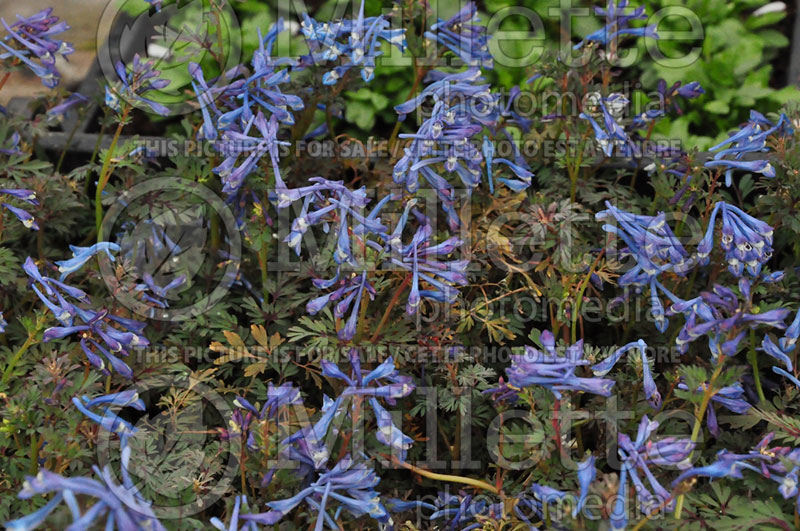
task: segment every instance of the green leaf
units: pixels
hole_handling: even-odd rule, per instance
[[[369,104],[359,101],[350,101],[346,108],[346,119],[351,122],[356,124],[360,129],[367,130],[371,129],[375,123],[375,109]]]
[[[719,114],[726,114],[730,112],[730,107],[727,103],[717,100],[708,103],[704,106],[705,110],[712,113]]]

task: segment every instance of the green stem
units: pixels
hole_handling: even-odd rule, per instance
[[[725,361],[724,355],[720,353],[717,365],[712,375],[710,380],[705,388],[702,400],[695,410],[695,421],[691,436],[692,443],[696,443],[698,437],[702,426],[702,422],[708,407],[711,399],[717,391],[714,386],[715,382],[720,375]],[[674,515],[675,519],[680,520],[683,506],[685,494],[680,494],[677,499]],[[691,460],[694,453],[694,447],[687,458]]]
[[[103,236],[102,231],[103,209],[102,204],[102,193],[108,181],[113,170],[111,163],[115,150],[131,108],[127,104],[124,109],[120,120],[108,151],[106,152],[106,156],[101,171],[96,190],[95,199],[95,212],[97,237],[98,241],[102,241]]]
[[[578,317],[583,295],[592,275],[595,271],[604,253],[603,249],[598,255],[585,277],[583,278],[578,290],[572,314],[571,333],[571,343],[574,344],[577,340],[577,327]]]
[[[766,404],[766,399],[763,390],[759,373],[755,337],[755,330],[751,329],[749,333],[750,335],[750,348],[748,354],[748,360],[750,363],[752,368],[754,381],[759,399],[762,404]]]
[[[10,361],[3,374],[2,380],[2,384],[6,384],[10,378],[16,366],[26,352],[34,343],[34,339],[40,328],[37,323],[37,328],[33,332],[29,332],[28,338],[26,340]]]
[[[501,492],[495,487],[483,481],[461,476],[435,473],[398,460],[392,456],[392,461],[401,466],[417,474],[430,479],[464,484],[468,485],[497,494]]]

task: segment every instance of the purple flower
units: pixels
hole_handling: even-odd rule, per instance
[[[654,382],[647,357],[647,344],[641,339],[619,348],[607,358],[591,367],[593,373],[597,376],[605,376],[615,365],[620,360],[623,355],[632,350],[638,349],[641,359],[643,378],[643,386],[646,398],[650,404],[654,409],[658,409],[661,404],[661,396]]]
[[[621,210],[606,202],[607,209],[599,212],[595,216],[597,220],[606,220],[612,217],[618,225],[604,224],[602,229],[619,237],[628,248],[622,250],[634,258],[636,265],[627,271],[619,280],[619,285],[650,285],[652,298],[653,279],[667,270],[683,276],[694,266],[694,262],[667,224],[665,214],[661,211],[655,216],[638,215]]]
[[[72,521],[71,529],[89,529],[101,525],[105,516],[105,529],[151,529],[155,531],[166,531],[155,515],[149,501],[145,500],[133,483],[123,474],[123,485],[115,483],[110,465],[101,470],[96,465],[93,469],[99,479],[83,478],[84,477],[68,478],[43,469],[36,477],[28,476],[18,496],[22,499],[29,499],[36,495],[55,493],[54,498],[40,510],[28,516],[4,524],[10,529],[30,529],[44,522],[46,518],[63,500],[70,509]],[[130,458],[130,447],[123,449],[123,462]],[[89,499],[84,503],[78,503],[77,496],[84,496]],[[82,514],[81,507],[89,507]]]
[[[128,68],[121,62],[115,63],[115,70],[119,78],[121,85],[117,87],[106,87],[106,104],[119,113],[119,99],[122,99],[133,105],[147,108],[158,115],[167,116],[170,112],[167,107],[143,96],[149,92],[162,90],[170,84],[170,80],[158,78],[160,71],[154,69],[155,64],[153,60],[143,61],[137,53]]]
[[[225,158],[221,164],[213,169],[214,173],[218,174],[224,183],[223,192],[229,195],[236,193],[242,185],[246,177],[258,168],[258,164],[265,155],[269,157],[272,167],[277,189],[287,188],[281,177],[279,167],[279,156],[278,145],[289,145],[277,139],[278,123],[274,113],[268,122],[261,111],[250,121],[241,133],[231,130],[225,131],[221,140],[217,145],[217,149]],[[250,131],[253,125],[260,136],[251,136]],[[239,165],[240,155],[245,155],[244,161]]]
[[[380,523],[389,522],[389,514],[381,503],[380,496],[373,488],[381,481],[373,470],[363,463],[355,463],[348,454],[329,471],[319,471],[316,480],[293,496],[284,500],[267,502],[270,511],[264,513],[240,515],[240,519],[266,525],[273,525],[299,505],[304,502],[308,505],[311,511],[317,513],[316,531],[320,531],[326,526],[335,530],[338,526],[327,511],[330,504],[337,506],[336,514],[343,510],[348,512],[355,518],[366,515]]]
[[[100,242],[87,247],[69,246],[73,254],[72,259],[55,262],[61,275],[60,280],[62,283],[68,275],[79,270],[93,257],[100,252],[104,252],[112,262],[116,260],[111,253],[120,251],[119,245],[109,242]]]
[[[710,151],[717,151],[712,160],[706,162],[704,166],[710,168],[721,167],[725,169],[725,186],[731,186],[733,170],[740,170],[763,174],[766,178],[774,178],[776,174],[774,167],[766,160],[755,160],[745,161],[741,160],[746,154],[770,151],[767,145],[767,138],[774,134],[781,136],[790,136],[794,133],[785,114],[781,114],[778,124],[773,124],[757,111],[751,111],[750,120],[738,131],[722,142],[711,148]],[[724,158],[733,154],[733,158]]]
[[[247,521],[245,516],[252,514],[248,509],[246,496],[236,496],[233,509],[229,519],[230,523],[226,526],[219,518],[215,517],[211,518],[209,523],[217,529],[221,531],[259,531],[260,527],[258,523],[252,520]],[[244,523],[240,526],[240,520]],[[266,525],[273,525],[274,522]]]
[[[718,390],[712,395],[711,402],[707,409],[707,425],[711,434],[715,437],[719,437],[720,433],[715,410],[713,406],[715,404],[723,406],[730,411],[739,414],[744,414],[750,409],[751,405],[744,400],[745,393],[740,383],[736,383]],[[697,393],[702,394],[705,390],[704,386],[708,384],[703,384],[694,391]],[[688,391],[688,387],[683,383],[679,383],[678,388],[682,390]]]
[[[532,386],[541,386],[548,389],[560,400],[562,391],[581,391],[602,396],[610,396],[615,382],[607,379],[579,377],[574,374],[578,367],[589,365],[589,361],[583,359],[584,352],[582,340],[566,348],[562,354],[558,352],[553,334],[549,331],[543,331],[540,338],[544,350],[542,351],[530,346],[525,347],[524,355],[511,356],[512,366],[506,369],[508,383],[501,382],[500,388],[488,390],[483,393],[492,393],[498,399],[511,398],[516,401],[517,394],[521,389]]]
[[[605,128],[602,128],[592,116],[583,111],[578,117],[588,121],[594,131],[596,141],[606,156],[610,158],[615,147],[619,148],[624,154],[629,154],[633,145],[624,129],[617,121],[630,101],[620,93],[612,93],[607,98],[597,97],[595,101],[601,112]]]
[[[645,7],[641,6],[627,14],[623,13],[628,6],[628,0],[621,0],[617,2],[609,0],[606,9],[595,7],[595,14],[605,17],[606,26],[588,35],[584,39],[574,46],[574,49],[579,49],[589,42],[595,42],[601,44],[617,43],[622,36],[630,36],[649,37],[655,39],[659,38],[654,25],[635,28],[630,28],[630,22],[634,20],[646,20]]]
[[[48,109],[47,114],[48,117],[61,117],[71,108],[76,105],[88,102],[89,99],[79,93],[75,92],[58,104]]]
[[[375,17],[364,17],[364,1],[362,0],[357,19],[346,19],[322,23],[309,17],[307,13],[302,13],[301,31],[306,40],[311,53],[300,60],[304,64],[319,64],[331,61],[347,60],[324,74],[322,79],[323,85],[335,85],[351,68],[359,67],[363,82],[369,82],[374,78],[375,59],[383,53],[379,51],[380,40],[384,40],[404,52],[406,44],[404,29],[390,29],[391,24],[383,15]]]
[[[481,21],[477,16],[477,7],[475,2],[467,2],[459,12],[449,19],[445,20],[440,19],[423,35],[430,41],[443,46],[462,60],[464,64],[473,67],[482,67],[491,69],[493,65],[493,60],[488,47],[489,36],[487,35],[485,27],[473,23]]]
[[[356,348],[350,350],[350,357],[351,372],[349,376],[344,373],[334,364],[326,360],[321,360],[322,375],[343,381],[348,385],[341,393],[341,397],[352,396],[369,397],[369,402],[375,416],[378,428],[376,435],[379,442],[395,450],[400,460],[405,460],[406,452],[413,444],[413,440],[404,434],[393,422],[391,414],[379,403],[378,398],[383,398],[387,403],[394,405],[397,399],[409,396],[415,387],[410,378],[399,374],[391,356],[369,373],[362,370],[359,357],[361,352]]]
[[[41,274],[32,259],[28,257],[22,268],[29,277],[31,289],[63,325],[46,329],[43,335],[43,342],[64,338],[75,334],[79,335],[81,348],[89,361],[93,366],[107,374],[104,359],[108,361],[114,370],[127,378],[133,378],[133,371],[118,356],[129,356],[129,348],[149,345],[149,340],[140,334],[146,324],[116,316],[103,309],[96,311],[84,308],[80,305],[91,305],[91,301],[83,291]],[[74,324],[76,317],[84,324]]]
[[[414,98],[395,107],[401,119],[425,103],[430,98],[434,101],[430,116],[423,121],[416,132],[398,136],[411,140],[393,169],[393,178],[396,183],[402,184],[409,193],[414,193],[419,189],[421,177],[435,191],[442,207],[447,215],[449,225],[453,231],[461,224],[455,209],[456,198],[453,186],[443,175],[454,173],[469,194],[480,184],[483,173],[481,166],[485,161],[491,190],[493,186],[494,168],[497,163],[507,166],[515,175],[516,179],[499,179],[517,192],[530,185],[533,176],[522,157],[513,161],[502,158],[495,158],[493,146],[485,141],[481,150],[471,143],[486,127],[493,128],[499,121],[503,110],[500,105],[499,95],[491,93],[477,68],[471,68],[463,72],[457,73],[430,72],[426,78],[427,86]]]
[[[47,88],[53,88],[58,85],[61,76],[55,66],[57,55],[65,58],[74,51],[72,44],[53,38],[71,28],[64,22],[60,21],[58,17],[52,15],[52,8],[47,8],[29,17],[23,17],[17,14],[17,21],[10,25],[2,18],[0,21],[8,33],[0,42],[0,46],[6,51],[0,54],[0,59],[14,59],[25,64],[42,82]],[[16,49],[10,44],[16,44]],[[40,61],[35,63],[34,58]]]
[[[737,207],[728,203],[720,201],[715,206],[709,219],[709,225],[705,235],[698,246],[698,262],[704,265],[708,263],[708,257],[712,249],[716,218],[720,212],[722,216],[722,226],[721,247],[725,252],[729,272],[739,278],[745,268],[751,276],[756,277],[760,275],[762,266],[772,257],[773,228],[766,223],[751,216]]]
[[[34,218],[31,214],[24,210],[16,207],[8,203],[2,202],[0,205],[1,206],[13,214],[26,228],[39,231],[39,227]]]
[[[641,420],[635,441],[620,432],[618,440],[618,454],[622,461],[619,479],[619,485],[614,508],[611,514],[611,524],[614,529],[625,529],[627,522],[627,500],[628,480],[632,482],[637,492],[637,498],[641,501],[639,509],[646,514],[658,507],[663,506],[665,510],[670,511],[674,508],[674,501],[666,502],[671,498],[670,494],[658,481],[649,469],[649,465],[687,467],[686,461],[695,446],[691,440],[666,437],[657,441],[649,440],[659,425],[658,421],[651,421],[645,415]],[[647,479],[649,487],[643,482],[640,473]]]
[[[463,286],[467,284],[466,269],[469,263],[467,260],[440,261],[437,257],[449,255],[462,245],[462,241],[455,237],[449,238],[438,244],[432,244],[433,229],[427,217],[412,208],[415,202],[411,201],[407,205],[399,224],[388,238],[386,251],[394,255],[390,259],[391,264],[408,271],[412,274],[411,289],[405,311],[411,316],[417,312],[422,298],[449,303],[454,303],[458,295],[457,285]],[[409,210],[413,213],[420,225],[408,245],[402,245],[401,238],[407,219]],[[422,282],[427,285],[421,289]]]

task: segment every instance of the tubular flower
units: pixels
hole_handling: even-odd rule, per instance
[[[41,79],[43,85],[49,88],[54,88],[59,84],[61,76],[55,65],[57,56],[66,57],[74,52],[72,44],[59,40],[54,37],[70,29],[69,25],[52,15],[53,8],[47,8],[29,17],[23,17],[17,14],[17,21],[10,25],[2,18],[0,22],[8,33],[0,42],[0,60],[8,60],[13,58],[13,62],[22,63],[37,76]]]
[[[711,399],[711,403],[707,409],[707,425],[712,435],[719,437],[720,433],[715,410],[713,406],[714,404],[723,406],[730,411],[739,414],[744,414],[750,409],[751,405],[744,399],[745,393],[740,383],[738,381],[734,384],[720,389],[715,392]],[[689,390],[687,386],[683,383],[679,383],[678,388],[685,391]],[[704,392],[704,386],[700,386],[695,392],[701,394]]]
[[[146,108],[159,115],[166,116],[171,112],[163,105],[145,97],[148,92],[162,90],[170,84],[170,80],[158,78],[160,71],[154,69],[155,64],[153,60],[143,61],[137,53],[128,68],[119,60],[115,65],[115,70],[119,79],[119,85],[114,87],[106,86],[106,104],[116,112],[121,112],[120,98],[132,105]]]
[[[709,262],[709,255],[713,247],[716,217],[721,213],[722,219],[722,233],[720,245],[724,252],[729,271],[736,277],[740,277],[745,269],[751,276],[756,277],[760,275],[762,266],[772,257],[773,228],[766,223],[751,216],[737,207],[728,203],[720,201],[715,206],[709,219],[709,225],[705,235],[698,246],[697,253],[699,264],[704,265]]]
[[[664,510],[671,512],[674,508],[674,500],[667,502],[671,497],[669,492],[658,481],[649,469],[649,465],[664,466],[675,466],[685,469],[688,465],[686,461],[693,449],[694,444],[691,440],[666,437],[656,441],[649,440],[659,425],[658,421],[650,421],[648,417],[644,416],[639,426],[636,438],[633,442],[627,435],[620,433],[618,440],[618,453],[621,460],[621,469],[619,477],[619,486],[614,507],[611,516],[612,529],[624,529],[627,524],[627,498],[628,482],[631,481],[637,492],[637,498],[641,501],[639,510],[646,514],[663,505]],[[640,473],[648,480],[649,488],[643,483]]]
[[[606,26],[586,36],[582,41],[575,45],[573,49],[579,49],[591,42],[602,44],[608,44],[612,43],[616,46],[620,38],[624,36],[649,37],[655,39],[659,39],[655,25],[634,28],[630,28],[630,21],[647,19],[644,6],[640,6],[627,14],[623,13],[628,6],[628,0],[621,0],[617,2],[609,0],[606,8],[595,7],[594,11],[597,16],[605,17]]]
[[[241,514],[238,519],[263,525],[274,525],[301,503],[305,502],[311,511],[317,513],[315,531],[320,531],[325,528],[336,530],[340,527],[327,511],[331,505],[335,505],[337,516],[343,510],[356,518],[367,515],[381,524],[387,524],[392,520],[382,504],[379,493],[373,489],[381,481],[373,470],[363,463],[355,463],[348,454],[330,470],[320,472],[315,481],[290,498],[284,500],[268,502],[269,511],[258,514]]]
[[[544,350],[542,351],[530,346],[526,347],[523,355],[512,356],[512,364],[506,371],[508,383],[501,382],[500,388],[484,391],[495,395],[497,399],[511,398],[516,401],[517,394],[521,389],[532,386],[542,386],[548,389],[560,400],[562,391],[581,391],[602,396],[610,396],[615,382],[608,379],[579,377],[574,374],[578,367],[589,365],[590,361],[583,359],[584,352],[582,339],[566,349],[561,356],[557,349],[553,334],[549,331],[543,331],[540,338]]]
[[[647,345],[644,341],[640,339],[617,349],[607,358],[601,362],[590,367],[596,376],[604,376],[610,371],[621,358],[625,354],[631,350],[638,349],[641,359],[643,377],[643,385],[645,397],[654,409],[658,409],[661,404],[661,396],[654,382],[647,357]]]
[[[486,142],[481,150],[475,147],[472,142],[486,126],[492,127],[499,119],[502,111],[498,95],[489,93],[489,84],[484,84],[478,68],[471,68],[463,72],[451,74],[432,70],[427,76],[428,85],[415,98],[394,107],[402,119],[430,98],[434,101],[431,115],[422,122],[415,133],[401,134],[400,138],[409,139],[410,143],[404,149],[403,155],[394,166],[393,179],[410,193],[416,193],[420,184],[420,176],[435,191],[446,214],[451,229],[455,230],[460,224],[455,208],[456,197],[452,184],[443,177],[443,172],[455,173],[469,195],[480,184],[483,174],[481,167],[485,162],[491,189],[494,168],[497,163],[507,166],[517,178],[501,180],[515,191],[521,191],[530,185],[533,175],[522,160],[513,162],[507,159],[494,157],[494,147]]]
[[[466,269],[469,264],[468,260],[439,261],[437,257],[449,255],[462,245],[462,241],[454,237],[449,238],[436,245],[431,242],[433,230],[428,218],[415,210],[411,211],[419,222],[419,226],[410,243],[403,246],[400,240],[407,216],[408,209],[388,240],[387,251],[391,253],[390,263],[394,266],[407,270],[412,275],[411,288],[405,311],[411,316],[418,311],[421,299],[425,298],[439,302],[454,303],[458,295],[458,290],[455,286],[463,286],[467,284]],[[427,285],[427,289],[419,289],[422,283]]]
[[[408,396],[415,387],[410,377],[401,376],[396,369],[392,357],[388,358],[376,368],[367,373],[361,369],[358,349],[351,349],[350,355],[351,375],[347,376],[334,364],[326,360],[321,361],[322,375],[347,382],[347,387],[343,390],[340,396],[348,396],[369,397],[369,403],[375,416],[378,428],[376,436],[380,443],[391,448],[396,451],[400,460],[405,460],[406,452],[413,444],[413,440],[404,434],[394,423],[391,414],[379,403],[378,398],[382,398],[392,405],[396,404],[396,399]]]
[[[30,279],[31,289],[63,325],[47,328],[43,335],[43,343],[77,334],[80,338],[80,345],[89,362],[96,368],[108,374],[103,358],[108,361],[114,370],[127,378],[133,378],[133,373],[129,366],[116,356],[129,356],[129,348],[148,345],[149,341],[141,333],[146,325],[141,322],[116,316],[103,309],[96,311],[79,306],[78,303],[91,307],[91,301],[83,291],[41,274],[32,259],[28,257],[22,268]],[[75,318],[84,324],[75,324]]]
[[[747,154],[765,152],[769,151],[767,140],[771,135],[790,136],[794,133],[793,129],[789,124],[789,119],[785,114],[781,114],[779,121],[774,125],[761,114],[756,111],[751,111],[749,121],[738,131],[725,140],[711,148],[710,151],[717,151],[712,160],[706,162],[704,166],[708,168],[715,168],[720,167],[725,169],[725,184],[729,187],[732,183],[732,177],[734,170],[748,171],[761,174],[769,178],[774,178],[776,174],[774,167],[766,159],[745,161],[741,159]],[[734,158],[725,158],[730,156]]]
[[[486,28],[473,23],[481,21],[477,15],[477,7],[475,2],[468,2],[461,10],[452,17],[446,20],[440,19],[424,34],[429,43],[435,43],[444,47],[461,59],[466,66],[475,67],[493,68],[493,60],[488,47],[489,37],[486,32]]]
[[[311,53],[300,61],[306,64],[316,64],[343,59],[345,61],[324,74],[322,81],[324,85],[335,85],[351,68],[358,67],[364,82],[369,82],[373,79],[376,60],[382,53],[379,49],[379,40],[384,40],[403,52],[406,45],[404,29],[390,29],[390,22],[383,16],[364,18],[364,0],[362,1],[357,18],[321,23],[309,17],[307,13],[302,13],[301,31],[309,46]]]

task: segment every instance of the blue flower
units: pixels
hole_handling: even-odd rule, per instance
[[[77,92],[75,92],[58,104],[48,109],[47,114],[48,117],[62,117],[71,108],[76,105],[88,102],[89,99]]]
[[[44,522],[46,517],[63,501],[70,508],[72,523],[69,529],[89,529],[101,525],[105,517],[105,529],[150,529],[154,531],[163,531],[167,529],[157,520],[149,501],[145,500],[130,480],[123,475],[123,485],[116,484],[113,479],[111,469],[108,465],[102,471],[95,465],[94,470],[99,479],[83,478],[84,477],[68,478],[43,469],[36,477],[27,477],[19,496],[22,499],[28,499],[36,495],[55,493],[54,499],[34,514],[4,524],[11,529],[30,529]],[[78,502],[77,496],[84,496],[93,501],[82,504]],[[123,462],[130,457],[130,447],[123,450]],[[90,507],[81,514],[81,505]]]
[[[473,23],[481,21],[477,16],[477,7],[475,2],[467,2],[460,11],[447,20],[440,19],[423,35],[430,41],[441,45],[459,57],[465,65],[489,68],[493,68],[493,59],[489,51],[488,44],[489,37],[484,27]]]
[[[661,211],[655,216],[639,215],[623,211],[606,202],[607,209],[599,212],[595,216],[597,220],[605,220],[612,216],[618,225],[604,224],[602,228],[607,232],[617,235],[627,246],[626,252],[636,260],[636,265],[620,277],[619,282],[620,286],[631,285],[650,285],[652,290],[652,280],[665,271],[669,271],[683,276],[694,266],[694,262],[667,224],[665,214]]]
[[[767,138],[774,134],[781,136],[789,136],[794,133],[785,114],[781,114],[778,124],[773,124],[757,111],[751,111],[749,121],[737,132],[733,134],[727,139],[711,148],[710,151],[717,151],[712,160],[706,162],[704,166],[710,168],[721,167],[725,169],[725,186],[731,186],[733,170],[742,170],[761,174],[769,178],[774,178],[776,174],[774,167],[766,160],[755,160],[745,161],[741,160],[746,154],[770,151],[767,145]],[[733,154],[733,159],[723,157]]]
[[[247,520],[247,517],[251,514],[248,510],[247,505],[247,500],[246,496],[236,496],[235,498],[233,510],[230,516],[229,525],[225,525],[219,518],[215,517],[211,518],[209,523],[217,529],[221,531],[259,531],[259,524],[253,520]],[[240,520],[244,521],[240,528]],[[273,522],[265,525],[271,525],[276,522]]]
[[[397,452],[396,456],[401,460],[405,460],[406,452],[413,444],[413,440],[404,434],[393,422],[391,414],[384,408],[377,399],[382,398],[392,405],[396,403],[396,399],[408,396],[415,387],[410,378],[399,374],[391,356],[369,373],[362,370],[359,357],[360,351],[354,348],[350,352],[351,375],[347,376],[334,364],[326,360],[321,360],[322,374],[327,377],[341,380],[347,383],[347,387],[341,392],[340,397],[352,396],[369,397],[369,402],[375,416],[378,428],[376,435],[379,442],[393,449]]]
[[[725,252],[728,269],[734,276],[740,277],[745,269],[751,276],[756,277],[760,275],[762,266],[772,257],[773,228],[766,223],[751,216],[737,207],[728,203],[720,201],[715,206],[709,219],[709,225],[705,235],[699,244],[697,250],[698,262],[704,265],[708,263],[708,257],[712,249],[716,218],[721,211],[722,217],[722,233],[720,245]]]
[[[259,514],[240,515],[240,519],[272,526],[304,501],[313,512],[318,513],[315,531],[321,531],[326,525],[330,530],[340,528],[327,512],[329,505],[337,505],[336,514],[343,510],[348,512],[355,518],[367,515],[382,525],[390,521],[389,514],[381,503],[380,496],[374,489],[380,481],[375,472],[364,463],[355,463],[348,454],[329,471],[319,471],[316,480],[293,496],[284,500],[267,502],[267,506],[272,510]]]
[[[580,113],[579,117],[589,122],[594,132],[596,141],[606,156],[610,158],[616,146],[624,154],[629,154],[633,145],[624,129],[617,121],[618,117],[622,115],[630,100],[618,93],[612,93],[606,98],[599,97],[594,99],[601,112],[605,128],[604,130],[593,117],[585,112]]]
[[[577,472],[580,490],[578,502],[574,508],[572,513],[573,519],[581,511],[586,501],[589,492],[589,488],[596,476],[595,458],[593,455],[589,455],[585,460],[578,464],[578,472]]]
[[[226,194],[231,195],[237,192],[242,185],[246,177],[256,170],[260,161],[267,154],[271,163],[276,184],[276,189],[287,188],[281,177],[279,166],[279,155],[278,146],[289,143],[277,140],[278,124],[277,118],[274,113],[268,122],[261,111],[250,121],[241,133],[232,130],[224,131],[221,141],[217,145],[217,149],[225,158],[222,163],[213,170],[222,179],[224,186],[222,191]],[[260,136],[251,136],[250,131],[253,125]],[[237,166],[241,154],[247,155],[243,162]]]
[[[740,383],[736,383],[718,390],[711,396],[711,402],[706,410],[707,418],[707,425],[711,434],[715,437],[719,437],[720,432],[713,403],[723,406],[730,411],[739,414],[744,414],[750,409],[751,405],[744,400],[745,393]],[[703,384],[694,391],[701,394],[705,391],[705,384]],[[683,383],[679,383],[678,388],[682,390],[688,390],[688,387]]]
[[[34,206],[39,206],[39,203],[37,199],[34,191],[26,189],[0,189],[0,194],[8,195],[21,200],[25,202]]]
[[[136,433],[136,429],[109,408],[114,407],[132,407],[140,411],[145,411],[145,405],[134,389],[122,392],[98,397],[91,399],[87,396],[73,397],[72,401],[76,408],[88,418],[96,423],[107,431],[119,435],[126,442],[128,437]],[[100,415],[91,409],[98,406],[102,408]]]
[[[430,116],[423,121],[415,133],[403,133],[398,137],[411,140],[393,169],[393,179],[410,193],[415,193],[419,189],[421,176],[436,193],[441,206],[447,215],[448,223],[452,231],[461,225],[455,206],[456,199],[453,185],[442,175],[455,173],[469,195],[480,184],[483,173],[481,166],[485,161],[491,190],[493,188],[494,166],[499,163],[506,166],[516,175],[516,179],[498,179],[517,192],[530,186],[533,175],[521,157],[513,162],[503,158],[495,158],[493,147],[485,142],[480,150],[471,142],[487,127],[493,128],[500,120],[502,109],[500,105],[499,95],[490,93],[488,84],[484,84],[480,72],[476,67],[459,73],[430,72],[426,79],[427,85],[417,96],[395,107],[401,119],[425,103],[430,98],[434,101]]]
[[[4,333],[8,324],[6,320],[4,319],[2,310],[1,312],[0,310],[0,333]]]
[[[596,15],[605,17],[606,25],[602,28],[588,35],[584,39],[574,46],[574,49],[578,49],[590,42],[602,44],[616,43],[623,36],[630,36],[649,37],[655,39],[659,39],[655,25],[636,28],[630,28],[630,22],[634,20],[647,20],[644,6],[640,6],[628,14],[623,14],[628,5],[628,0],[621,0],[617,2],[609,0],[606,9],[595,7]]]
[[[26,228],[39,231],[39,227],[34,218],[31,214],[26,211],[16,207],[8,203],[2,202],[0,205],[1,206],[6,209],[14,215]]]
[[[790,352],[794,350],[798,337],[800,337],[800,310],[798,310],[792,322],[785,331],[784,337],[779,340],[780,348],[785,352]]]
[[[109,362],[114,370],[127,378],[133,378],[133,373],[129,366],[116,356],[129,356],[128,349],[138,346],[145,346],[150,343],[141,333],[146,324],[111,314],[105,309],[95,311],[82,307],[78,304],[91,305],[91,301],[83,291],[41,274],[32,259],[28,257],[22,268],[30,278],[33,291],[63,325],[46,329],[43,335],[43,342],[64,338],[75,334],[79,335],[81,348],[92,365],[107,374],[104,358]],[[84,324],[74,324],[76,318]]]
[[[246,416],[242,416],[238,410],[233,413],[233,419],[229,422],[230,430],[224,431],[224,438],[229,439],[241,436],[246,439],[247,447],[255,451],[258,447],[253,431],[249,429],[254,421],[265,422],[269,420],[276,421],[281,410],[287,406],[302,404],[302,400],[298,389],[289,382],[275,387],[272,382],[268,382],[267,399],[260,410],[243,397],[236,397],[233,402],[236,406],[248,412]]]
[[[405,29],[390,29],[390,23],[384,16],[372,17],[364,17],[364,0],[362,1],[357,18],[321,23],[309,17],[307,13],[302,13],[301,31],[306,40],[311,53],[300,61],[305,64],[315,64],[346,59],[346,62],[325,73],[322,79],[323,85],[335,85],[351,68],[360,67],[361,76],[364,82],[369,82],[374,78],[375,60],[383,53],[379,51],[379,38],[398,48],[402,52],[406,49]]]
[[[150,109],[154,113],[164,116],[169,114],[169,109],[163,105],[143,96],[154,90],[162,90],[170,84],[170,80],[158,78],[160,71],[154,69],[155,62],[151,60],[143,62],[136,53],[128,69],[123,63],[118,61],[115,65],[115,70],[121,83],[120,87],[106,87],[106,102],[112,110],[119,111],[119,99],[125,100],[130,104]]]
[[[18,21],[10,25],[2,18],[0,21],[8,33],[0,42],[0,46],[6,51],[0,54],[0,59],[8,59],[12,57],[26,65],[42,82],[47,88],[53,88],[58,85],[61,76],[55,66],[57,55],[65,57],[74,52],[72,44],[53,38],[71,28],[67,24],[52,14],[52,8],[47,8],[29,17],[17,16]],[[14,43],[21,48],[14,49],[9,43]],[[33,57],[39,60],[39,64],[33,61]]]
[[[671,498],[670,494],[653,475],[648,465],[688,467],[686,460],[695,446],[691,440],[666,437],[657,441],[649,440],[659,425],[658,421],[650,421],[646,415],[641,421],[634,442],[626,434],[620,433],[618,439],[618,454],[622,461],[616,500],[611,516],[612,529],[624,529],[627,524],[627,500],[628,480],[632,482],[637,492],[637,496],[641,501],[639,509],[646,514],[657,508],[663,507],[667,512],[674,508],[674,500],[667,502]],[[649,489],[641,479],[639,473],[643,473],[649,484]]]
[[[457,285],[463,286],[467,284],[466,269],[469,264],[468,260],[459,260],[441,261],[436,258],[449,255],[462,245],[462,241],[454,237],[449,238],[436,245],[431,242],[433,230],[428,218],[415,210],[411,210],[420,225],[408,245],[402,245],[401,237],[407,218],[407,214],[413,203],[409,202],[403,216],[386,244],[386,251],[392,254],[390,263],[407,271],[412,275],[411,289],[405,311],[411,316],[417,312],[422,298],[449,303],[454,303],[458,295]],[[427,284],[421,289],[421,283]]]
[[[79,270],[93,257],[100,252],[104,252],[111,261],[116,261],[111,251],[116,252],[120,251],[119,245],[109,242],[100,242],[87,247],[81,247],[70,245],[70,249],[73,254],[72,259],[55,262],[61,275],[59,280],[63,282],[68,275]]]
[[[524,355],[511,356],[512,365],[506,371],[508,383],[501,382],[500,388],[488,390],[484,392],[494,394],[498,399],[511,398],[515,401],[519,390],[532,386],[542,386],[551,391],[557,399],[561,399],[561,391],[581,391],[602,396],[610,396],[615,382],[607,379],[579,377],[574,374],[579,366],[588,366],[590,361],[583,359],[584,351],[582,340],[566,348],[563,353],[558,352],[553,334],[549,331],[543,331],[540,338],[544,350],[542,351],[530,346],[525,347]]]
[[[596,376],[605,376],[615,365],[623,355],[632,350],[638,349],[641,359],[645,397],[654,409],[658,409],[661,404],[661,397],[653,379],[647,357],[647,345],[644,341],[640,339],[617,349],[606,359],[592,366],[591,369]]]

